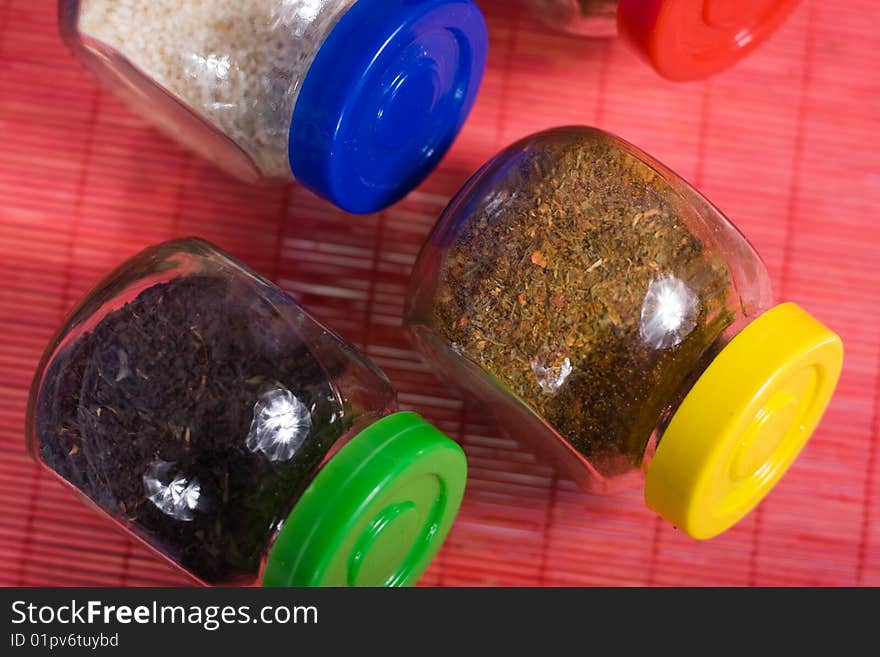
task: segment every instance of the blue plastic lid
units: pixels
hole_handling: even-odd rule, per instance
[[[343,16],[322,45],[304,81],[293,113],[289,146],[291,169],[298,181],[352,214],[378,211],[402,198],[428,175],[449,148],[473,105],[485,66],[488,33],[482,15],[472,0],[358,0]]]

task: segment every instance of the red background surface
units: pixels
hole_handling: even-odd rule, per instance
[[[54,0],[0,0],[0,585],[177,585],[189,580],[115,530],[32,464],[22,445],[27,388],[41,351],[68,308],[110,268],[148,244],[176,236],[198,234],[228,249],[280,284],[377,361],[397,384],[403,406],[418,409],[465,445],[472,473],[463,511],[444,549],[421,582],[431,585],[880,585],[880,375],[880,227],[876,221],[880,198],[880,37],[874,0],[806,1],[767,45],[734,69],[704,83],[672,84],[658,78],[619,41],[585,41],[550,32],[509,0],[483,0],[491,35],[491,56],[483,91],[466,129],[438,171],[403,203],[371,217],[348,217],[299,188],[255,189],[231,181],[164,138],[102,91],[68,54],[57,37]],[[604,499],[581,493],[534,455],[501,436],[485,415],[438,382],[410,349],[399,327],[404,287],[417,249],[449,198],[481,163],[514,139],[542,128],[569,123],[593,124],[617,133],[661,159],[705,192],[752,240],[770,267],[778,297],[800,302],[841,333],[848,353],[839,391],[820,429],[792,470],[758,510],[721,538],[700,544],[681,535],[644,509],[639,492]]]

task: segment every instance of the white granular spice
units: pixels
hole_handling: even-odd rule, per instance
[[[290,122],[301,84],[321,44],[354,0],[80,0],[79,32],[116,50],[158,84],[200,114],[245,151],[266,178],[291,179],[288,150]]]

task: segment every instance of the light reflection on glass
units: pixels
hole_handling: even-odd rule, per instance
[[[182,473],[173,471],[175,463],[158,459],[153,461],[147,471],[143,476],[143,482],[147,492],[148,499],[163,513],[175,519],[186,522],[192,521],[194,517],[193,513],[198,507],[201,494],[201,486],[197,480],[188,478]]]
[[[570,358],[556,351],[542,350],[530,360],[530,366],[538,384],[545,393],[555,395],[561,388],[573,370]]]
[[[647,344],[656,349],[664,349],[676,346],[695,328],[698,311],[698,297],[683,281],[671,274],[650,283],[641,311],[640,332],[642,338]]]
[[[280,387],[263,394],[255,404],[253,418],[246,441],[247,448],[253,452],[261,452],[272,461],[285,461],[291,459],[308,436],[312,423],[308,408],[288,390]]]
[[[323,8],[324,0],[300,0],[295,3],[297,16],[300,20],[310,22],[315,20],[322,9]]]
[[[186,71],[193,77],[199,79],[206,73],[213,75],[218,80],[225,80],[228,76],[231,66],[230,56],[226,55],[217,55],[213,54],[205,55],[201,55],[197,53],[190,53],[191,62]]]
[[[123,349],[117,348],[116,350],[119,361],[119,365],[117,373],[114,379],[115,382],[120,382],[129,376],[131,374],[128,363],[128,355]]]

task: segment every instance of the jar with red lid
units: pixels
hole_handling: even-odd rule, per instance
[[[731,66],[757,48],[782,25],[798,4],[798,0],[524,0],[541,20],[560,30],[585,37],[610,38],[620,34],[662,77],[679,81],[702,79]]]

